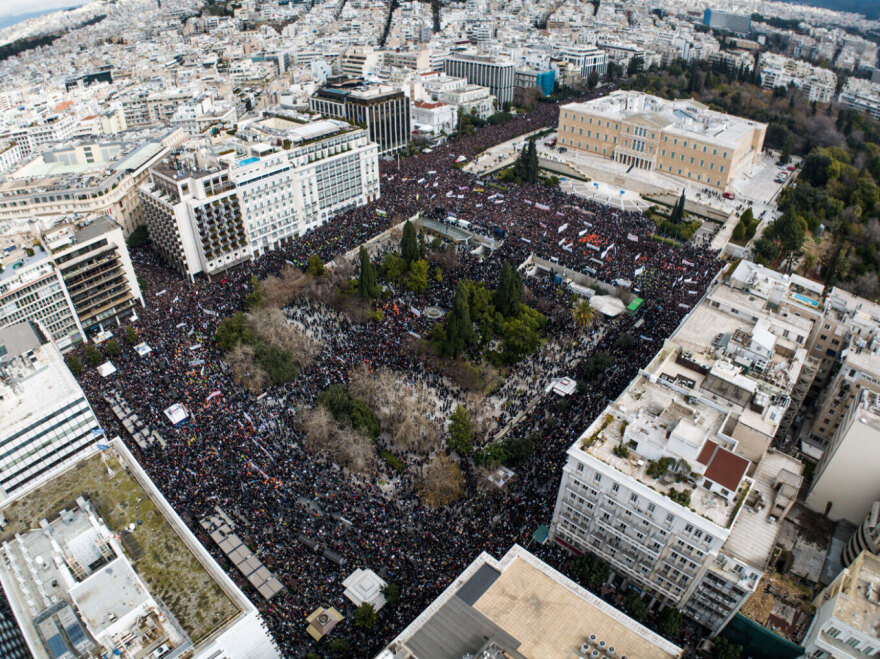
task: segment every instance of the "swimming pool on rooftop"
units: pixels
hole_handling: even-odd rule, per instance
[[[792,293],[792,297],[799,301],[814,307],[818,307],[819,304],[817,300],[814,300],[799,293]]]
[[[252,164],[260,161],[260,158],[256,157],[249,157],[239,161],[239,166],[244,166]]]

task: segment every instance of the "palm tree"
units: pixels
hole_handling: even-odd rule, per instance
[[[574,320],[579,327],[587,328],[595,322],[595,310],[587,299],[582,299],[573,307],[572,314]]]

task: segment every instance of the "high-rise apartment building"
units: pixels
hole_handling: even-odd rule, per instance
[[[559,144],[586,152],[591,155],[724,190],[739,176],[754,165],[761,153],[767,125],[714,111],[695,101],[687,99],[671,101],[633,91],[618,91],[592,101],[561,106],[559,123]]]
[[[410,100],[402,90],[383,85],[369,85],[358,79],[335,78],[330,80],[309,99],[310,109],[327,117],[341,119],[365,127],[369,134],[369,139],[378,145],[380,155],[389,153],[405,146],[410,142],[411,131]]]
[[[812,321],[786,314],[785,298],[777,299],[773,287],[736,288],[729,281],[715,283],[653,360],[618,398],[603,411],[569,450],[550,531],[556,542],[572,551],[594,553],[609,563],[617,581],[632,585],[651,596],[653,605],[671,605],[715,632],[720,631],[754,591],[772,555],[780,525],[796,497],[802,481],[800,461],[769,448],[803,375]]]
[[[0,328],[24,321],[39,321],[61,350],[65,350],[84,338],[85,332],[80,324],[71,300],[60,274],[46,252],[39,248],[19,248],[3,257],[3,268],[0,272]]]
[[[57,226],[43,233],[42,240],[62,278],[81,326],[87,332],[98,329],[103,323],[130,315],[138,303],[143,305],[143,298],[121,227],[105,216],[79,224],[69,223]]]
[[[67,466],[93,451],[103,432],[84,394],[66,365],[58,349],[36,323],[22,322],[0,329],[0,417],[3,421],[0,431],[0,446],[4,447],[0,461],[0,500],[5,500],[39,486]]]
[[[844,414],[816,469],[806,502],[810,508],[835,520],[844,519],[859,525],[870,512],[873,504],[880,496],[880,481],[877,477],[880,461],[876,448],[880,439],[880,394],[868,389],[860,389],[858,395],[858,402],[847,406]]]
[[[179,156],[152,169],[150,182],[141,188],[147,224],[154,246],[180,274],[191,277],[199,273],[212,276],[236,264],[271,250],[293,237],[322,224],[335,215],[379,197],[378,147],[367,138],[367,131],[337,120],[323,120],[302,124],[280,116],[268,116],[240,129],[242,136],[253,138],[255,143],[233,142],[216,155],[186,159]],[[290,147],[275,150],[266,146],[268,138]]]
[[[497,100],[499,108],[505,103],[512,102],[515,83],[515,71],[513,61],[508,58],[502,58],[476,54],[454,53],[448,56],[444,62],[444,70],[447,75],[466,78],[469,83],[490,88],[491,93]]]

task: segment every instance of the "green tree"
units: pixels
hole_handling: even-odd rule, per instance
[[[712,642],[711,655],[712,659],[739,659],[742,654],[742,646],[731,642],[724,637],[718,636]]]
[[[313,277],[319,277],[323,275],[325,268],[323,260],[316,254],[312,254],[309,258],[307,264],[306,272]]]
[[[597,85],[599,81],[599,74],[594,70],[589,73],[587,80],[587,85],[588,89],[594,89]]]
[[[746,232],[746,228],[741,220],[736,224],[733,230],[732,234],[732,238],[737,241],[741,241],[745,238]]]
[[[572,561],[571,568],[571,573],[575,580],[583,586],[589,588],[595,588],[604,583],[608,578],[610,574],[610,569],[605,561],[590,554],[586,553],[579,556]]]
[[[125,336],[126,340],[129,345],[134,345],[138,342],[138,337],[136,331],[130,326],[125,327]]]
[[[136,248],[145,246],[149,241],[149,234],[146,225],[139,225],[131,233],[126,241],[128,248]]]
[[[437,283],[443,283],[443,272],[441,266],[436,266],[433,271],[433,277]]]
[[[499,284],[494,295],[494,306],[497,311],[506,317],[516,314],[522,301],[523,293],[523,285],[519,273],[509,262],[505,261],[502,267]]]
[[[218,327],[215,333],[215,339],[219,347],[225,352],[232,350],[238,343],[252,344],[256,342],[257,338],[255,334],[248,325],[246,313],[238,312],[236,314],[223,320]]]
[[[381,266],[381,270],[383,278],[388,281],[398,281],[406,274],[407,268],[406,262],[398,255],[392,252],[388,252],[383,258]]]
[[[525,180],[529,183],[534,183],[538,181],[539,175],[539,163],[535,139],[529,140],[527,153],[526,170],[526,175]]]
[[[427,261],[419,259],[412,262],[407,280],[407,287],[415,293],[422,293],[428,288],[428,275],[429,267]]]
[[[785,212],[769,226],[766,232],[768,238],[776,242],[779,255],[785,263],[789,274],[795,259],[799,254],[805,240],[807,225],[805,220],[790,210]]]
[[[412,262],[420,258],[420,253],[415,226],[408,219],[404,225],[400,245],[400,255],[409,267]]]
[[[591,326],[595,320],[595,310],[588,299],[581,299],[574,305],[572,312],[572,316],[575,322],[579,327],[584,328]]]
[[[631,590],[626,595],[623,602],[626,613],[631,617],[638,622],[644,621],[647,616],[648,611],[645,602],[639,594]]]
[[[644,59],[638,56],[630,57],[627,68],[627,76],[632,76],[636,75],[642,71],[644,64]]]
[[[533,352],[539,347],[541,335],[539,330],[546,324],[546,317],[530,307],[523,305],[520,314],[505,321],[502,326],[502,349],[505,361],[512,363]]]
[[[358,294],[364,299],[369,299],[377,297],[380,292],[377,282],[377,275],[375,266],[370,259],[367,251],[362,244],[359,251],[360,269],[357,288]]]
[[[680,629],[683,622],[683,618],[681,612],[673,606],[667,606],[660,613],[657,620],[657,628],[663,635],[668,637],[677,634]]]
[[[337,637],[330,640],[328,644],[328,648],[333,652],[337,654],[341,654],[346,652],[349,650],[350,644],[349,640],[341,637]]]
[[[443,355],[449,357],[455,357],[464,352],[474,345],[476,341],[476,337],[470,315],[468,304],[468,296],[467,289],[462,281],[456,287],[456,294],[451,311],[447,316],[444,339],[441,349]]]
[[[746,226],[747,226],[755,221],[752,208],[748,207],[742,214],[740,217],[740,221]]]
[[[120,354],[121,350],[119,343],[115,339],[111,339],[106,342],[105,347],[106,353],[111,356],[116,356]]]
[[[381,590],[387,604],[394,605],[400,601],[402,593],[401,587],[398,584],[390,582],[383,586]]]
[[[355,610],[354,621],[355,626],[368,630],[372,629],[376,625],[377,619],[376,612],[372,604],[365,602]]]
[[[100,351],[96,348],[94,344],[88,344],[85,349],[85,356],[88,363],[92,366],[96,366],[102,362],[103,357]]]
[[[261,304],[263,297],[259,280],[256,275],[252,275],[250,280],[251,286],[251,292],[246,296],[245,301],[246,308],[253,309],[257,307]]]
[[[299,372],[291,353],[280,346],[262,341],[257,341],[254,348],[254,359],[257,365],[266,372],[273,384],[277,385],[293,380]]]
[[[65,361],[69,369],[74,376],[77,377],[82,373],[83,369],[82,363],[76,355],[69,354],[65,357]]]
[[[450,417],[449,430],[448,447],[453,451],[463,456],[469,455],[473,450],[474,431],[469,413],[463,406],[458,405]]]

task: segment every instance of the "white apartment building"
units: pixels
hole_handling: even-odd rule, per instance
[[[4,173],[12,169],[21,159],[23,155],[21,147],[17,144],[13,142],[7,142],[7,143],[0,145],[0,174]]]
[[[123,97],[121,100],[122,108],[128,128],[138,128],[158,126],[162,127],[167,126],[180,105],[192,101],[193,95],[191,91],[177,89],[153,93],[139,93]]]
[[[797,60],[773,53],[763,53],[760,58],[761,74],[761,83],[764,88],[786,87],[791,84],[803,90],[807,95],[810,102],[830,103],[835,93],[837,81],[837,76],[831,70],[815,66],[801,60]]]
[[[880,558],[868,552],[862,552],[851,565],[844,569],[812,602],[817,611],[803,642],[805,656],[810,659],[866,659],[875,655],[880,647],[878,632],[880,625]]]
[[[453,53],[448,56],[444,62],[444,70],[447,75],[466,78],[469,84],[488,87],[491,93],[497,100],[499,108],[505,103],[513,101],[514,79],[514,65],[511,59],[493,57],[484,55],[460,53]]]
[[[67,466],[95,450],[95,443],[101,440],[103,432],[84,394],[66,365],[59,350],[36,323],[21,322],[0,329],[0,417],[4,418],[0,432],[0,445],[4,449],[0,458],[0,500],[6,500],[43,484]]]
[[[41,146],[66,141],[73,137],[76,130],[76,120],[69,114],[50,115],[41,121],[26,125],[13,127],[8,130],[5,136],[20,146],[23,157],[38,150]]]
[[[373,49],[372,47],[366,46],[347,49],[342,55],[340,62],[340,73],[351,78],[364,78],[374,70],[380,64],[380,59],[384,54]]]
[[[238,117],[235,106],[228,102],[217,102],[212,98],[208,96],[179,105],[169,122],[171,126],[181,128],[191,136],[199,135],[214,127],[231,129],[236,123]]]
[[[577,70],[585,78],[594,72],[603,77],[607,72],[608,54],[606,51],[594,46],[577,45],[561,46],[555,52],[555,57],[567,62]]]
[[[390,50],[382,52],[383,58],[383,62],[386,67],[393,67],[411,69],[417,71],[425,71],[431,69],[431,61],[430,52],[426,49],[418,50]]]
[[[489,93],[489,88],[478,85],[468,84],[458,88],[437,93],[437,101],[455,108],[456,112],[460,111],[464,114],[473,115],[485,120],[497,110],[498,105],[496,97]]]
[[[255,138],[255,144],[237,143],[215,156],[197,156],[203,165],[177,158],[152,168],[149,182],[140,188],[147,224],[154,247],[182,274],[191,278],[200,272],[210,277],[234,265],[276,248],[283,242],[323,223],[337,214],[379,198],[378,147],[368,139],[366,131],[337,120],[324,120],[302,124],[277,116],[269,116],[239,129],[242,136]],[[266,149],[266,136],[277,136],[289,149]]]
[[[80,323],[71,299],[60,273],[43,247],[20,246],[15,250],[5,255],[2,262],[3,268],[0,272],[0,328],[26,321],[38,322],[61,350],[66,350],[85,338],[85,333]]]
[[[865,112],[869,114],[876,119],[880,119],[880,83],[851,77],[847,79],[839,95],[838,101],[845,106]]]
[[[848,406],[839,426],[827,447],[816,470],[805,504],[813,510],[826,515],[833,520],[847,520],[854,524],[861,524],[871,510],[873,503],[880,498],[880,481],[877,477],[880,461],[876,448],[880,439],[880,394],[867,389],[861,389],[858,395],[858,402]]]
[[[569,450],[551,527],[551,538],[571,551],[595,553],[611,565],[615,581],[630,584],[651,596],[653,605],[673,605],[714,632],[721,630],[754,591],[772,554],[782,520],[795,500],[802,481],[800,461],[768,448],[790,403],[788,397],[800,379],[812,323],[788,318],[765,299],[717,281],[663,348],[620,397],[603,411]]]
[[[82,218],[93,216],[109,215],[122,226],[126,236],[142,223],[137,188],[147,178],[149,169],[187,136],[180,128],[155,133],[131,132],[109,141],[85,141],[42,152],[11,172],[0,187],[0,221],[27,221],[35,218],[75,216]]]
[[[455,106],[438,102],[416,101],[411,104],[413,127],[437,135],[444,133],[448,134],[454,131],[457,125],[457,111]]]

